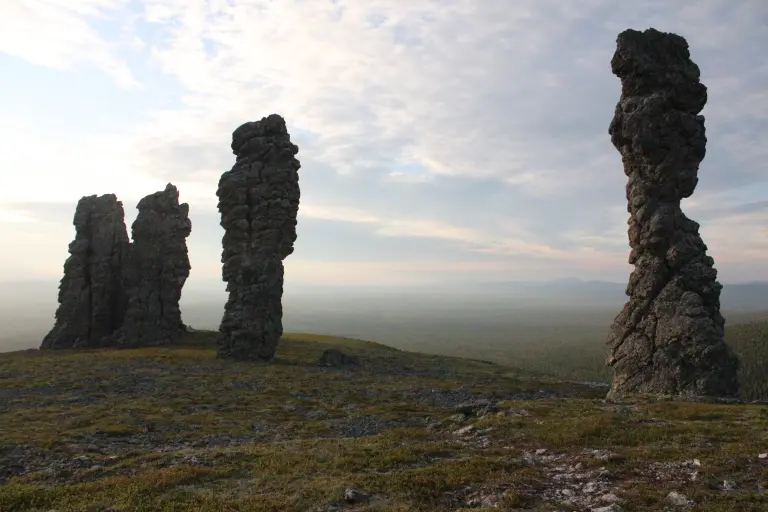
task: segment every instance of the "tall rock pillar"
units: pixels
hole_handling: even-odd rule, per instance
[[[699,82],[700,69],[691,61],[687,41],[681,36],[649,29],[644,31],[627,30],[618,35],[616,51],[611,61],[612,72],[621,79],[622,92],[609,131],[613,144],[620,153],[628,180],[626,188],[629,217],[628,237],[631,250],[628,262],[634,266],[627,288],[629,300],[614,321],[609,334],[610,353],[607,362],[615,370],[609,398],[634,393],[686,396],[735,396],[738,391],[738,360],[724,341],[724,319],[719,311],[721,286],[716,280],[717,272],[699,233],[699,225],[681,212],[681,200],[692,195],[697,184],[699,165],[705,155],[706,138],[703,116],[699,115],[707,100],[707,88]]]
[[[233,132],[232,150],[236,156],[236,164],[221,176],[217,192],[221,223],[225,231],[222,241],[223,280],[227,283],[228,298],[219,331],[218,346],[218,357],[251,360],[269,360],[273,358],[282,332],[282,301],[284,269],[282,260],[292,253],[295,240],[300,195],[298,171],[301,163],[295,158],[299,148],[291,142],[284,119],[275,113],[259,121],[244,123]]]
[[[124,269],[124,280],[128,301],[124,325],[115,335],[115,344],[122,346],[146,346],[170,344],[177,340],[186,330],[181,318],[179,303],[183,286],[191,270],[186,241],[191,232],[188,203],[179,203],[179,190],[169,182],[163,191],[159,191],[142,198],[137,205],[138,213],[132,227],[132,239]]]
[[[73,222],[76,230],[75,238],[69,245],[70,255],[64,264],[64,274],[60,282],[58,298],[59,305],[55,314],[55,325],[42,342],[40,349],[78,348],[91,348],[103,346],[114,331],[122,325],[125,313],[126,298],[122,278],[123,264],[129,242],[125,224],[123,207],[114,194],[83,196],[77,204]]]

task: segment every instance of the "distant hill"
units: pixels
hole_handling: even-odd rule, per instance
[[[484,289],[488,293],[510,298],[527,297],[539,301],[549,300],[559,304],[577,301],[582,305],[590,305],[596,307],[608,307],[623,303],[627,298],[625,294],[626,284],[603,281],[589,281],[572,278],[545,282],[493,282],[474,285],[473,289]],[[724,283],[721,298],[721,305],[724,310],[744,310],[757,311],[768,310],[768,282],[752,282],[748,283]]]

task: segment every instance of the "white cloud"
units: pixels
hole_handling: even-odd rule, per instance
[[[373,225],[372,233],[380,236],[398,238],[414,237],[452,241],[467,249],[481,254],[492,255],[500,258],[523,257],[539,258],[564,263],[577,261],[588,262],[592,260],[606,262],[619,256],[619,261],[623,253],[603,247],[594,241],[600,237],[573,237],[584,245],[565,250],[556,248],[542,241],[532,233],[514,222],[504,221],[494,224],[491,229],[479,229],[466,226],[459,226],[432,219],[424,219],[380,217],[352,208],[329,206],[316,206],[303,203],[300,208],[300,215],[319,219],[368,224]]]
[[[0,3],[0,52],[19,57],[40,65],[68,70],[78,63],[85,62],[98,68],[111,76],[120,87],[131,88],[140,86],[125,62],[116,55],[115,43],[106,41],[89,22],[108,19],[116,15],[115,11],[124,7],[128,0],[13,0]]]
[[[326,220],[334,220],[347,222],[368,223],[372,223],[377,224],[381,222],[379,218],[353,208],[348,208],[336,206],[312,206],[304,202],[300,205],[299,216],[304,216]]]

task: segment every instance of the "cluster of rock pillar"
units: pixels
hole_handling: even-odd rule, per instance
[[[609,397],[633,394],[688,396],[735,396],[738,392],[738,360],[724,341],[724,319],[720,312],[720,289],[714,264],[699,233],[699,225],[681,211],[681,200],[692,195],[698,182],[698,169],[706,150],[704,119],[700,114],[708,98],[684,37],[650,29],[643,31],[627,30],[619,34],[611,68],[621,81],[621,96],[609,129],[612,143],[621,155],[627,181],[629,261],[634,267],[627,288],[628,302],[612,324],[608,339],[614,376]],[[187,204],[178,204],[178,192],[170,183],[166,189],[141,200],[130,244],[126,233],[122,205],[114,195],[82,197],[75,215],[76,239],[71,243],[60,288],[56,324],[43,343],[43,348],[168,343],[184,331],[178,304],[190,268],[185,241],[191,230]],[[283,260],[293,252],[300,196],[298,147],[291,142],[284,119],[275,113],[258,121],[245,123],[233,131],[232,149],[237,158],[234,167],[220,177],[217,194],[223,234],[222,273],[229,295],[219,330],[218,357],[262,361],[273,359],[282,331]]]
[[[706,149],[704,117],[699,115],[707,100],[707,89],[700,81],[700,68],[691,60],[687,41],[679,35],[649,29],[644,31],[626,30],[618,36],[616,50],[611,62],[612,72],[620,78],[622,90],[609,131],[612,143],[622,156],[624,171],[628,178],[626,189],[629,217],[628,239],[631,248],[629,263],[634,265],[627,288],[628,301],[611,326],[608,341],[610,348],[608,363],[615,371],[608,398],[631,394],[734,397],[738,391],[738,360],[724,341],[724,319],[720,312],[721,285],[717,282],[717,272],[699,233],[699,225],[681,211],[681,200],[692,195],[698,182],[698,170]]]
[[[128,240],[123,205],[114,194],[85,196],[78,202],[73,222],[76,230],[75,240],[68,245],[70,255],[64,265],[64,274],[59,286],[58,307],[55,314],[55,324],[40,346],[45,349],[92,348],[106,346],[142,346],[168,344],[177,339],[185,330],[179,307],[182,288],[190,270],[186,241],[191,231],[187,203],[179,204],[179,192],[169,183],[164,190],[147,196],[138,203],[138,215],[132,226],[133,243]]]

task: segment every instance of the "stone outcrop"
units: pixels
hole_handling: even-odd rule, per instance
[[[699,80],[699,67],[691,61],[686,39],[677,35],[649,29],[642,32],[627,29],[618,36],[616,51],[611,62],[612,72],[621,79],[622,93],[609,129],[612,142],[620,153],[628,180],[626,191],[630,216],[628,234],[631,250],[629,261],[634,267],[627,288],[628,302],[614,321],[609,334],[610,355],[607,360],[615,372],[608,398],[629,394],[655,394],[679,396],[734,396],[738,390],[737,372],[738,360],[723,340],[724,320],[720,312],[720,285],[706,246],[699,235],[699,225],[681,212],[681,200],[692,195],[697,184],[699,164],[705,155],[706,136],[703,116],[699,115],[707,100],[707,89]]]
[[[102,346],[110,335],[123,324],[126,300],[122,282],[123,264],[129,242],[125,224],[123,206],[113,193],[99,196],[94,195],[81,198],[77,205],[73,223],[76,229],[75,240],[68,245],[70,255],[64,265],[64,275],[60,282],[58,298],[59,304],[55,314],[55,325],[42,342],[41,348],[46,349],[93,347]]]
[[[252,360],[269,360],[273,358],[282,332],[282,301],[284,269],[282,260],[293,252],[300,196],[298,171],[301,163],[295,158],[299,148],[291,142],[284,119],[275,113],[259,121],[244,123],[233,132],[232,150],[236,156],[236,164],[221,176],[217,192],[221,223],[225,231],[223,238],[222,273],[229,295],[219,330],[218,357]]]
[[[326,349],[316,363],[318,366],[333,367],[357,366],[361,363],[357,356],[349,355],[337,349]]]
[[[124,325],[116,334],[114,343],[121,346],[145,346],[169,344],[177,340],[185,331],[179,305],[183,286],[190,273],[190,264],[186,241],[191,232],[188,203],[179,204],[179,193],[176,187],[169,183],[164,190],[146,196],[137,204],[138,214],[132,226],[132,240],[124,270],[124,281],[128,299]]]

